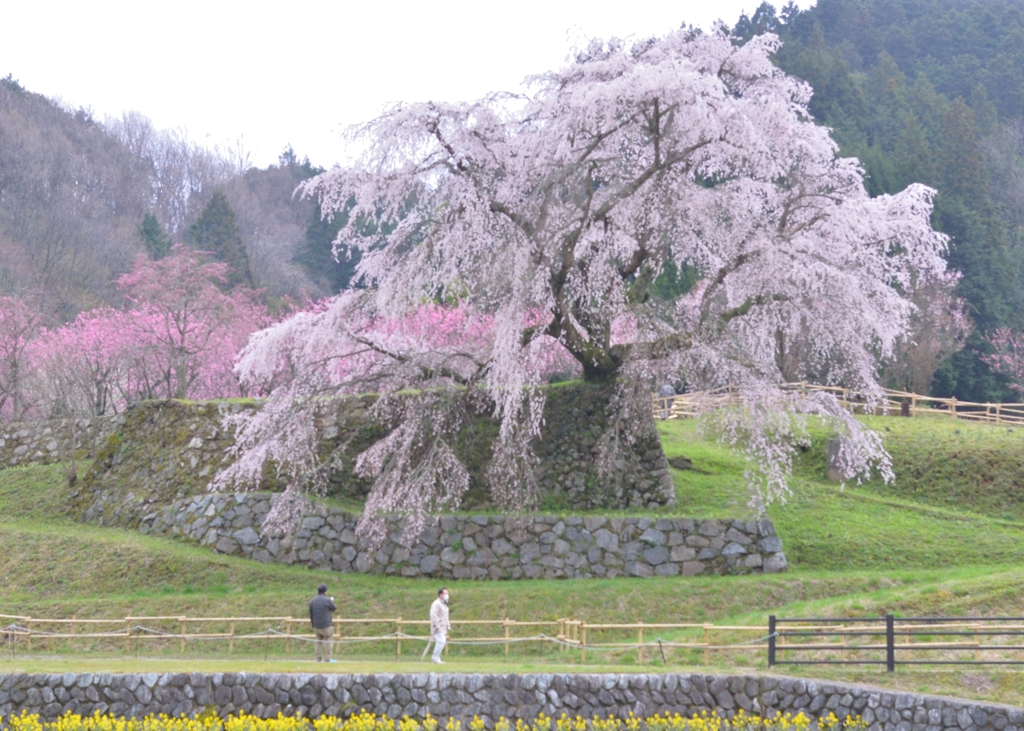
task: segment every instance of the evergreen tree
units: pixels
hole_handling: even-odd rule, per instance
[[[154,261],[162,259],[170,253],[173,243],[170,237],[165,233],[154,213],[146,213],[138,229],[138,233],[144,244],[149,255]]]
[[[814,91],[809,107],[815,118],[833,129],[833,137],[840,146],[843,155],[849,155],[864,145],[866,138],[865,130],[867,111],[867,104],[863,92],[854,79],[849,65],[837,48],[828,48],[821,28],[815,25],[807,43],[787,42],[778,54],[783,69],[809,82]],[[783,31],[784,38],[788,35]]]
[[[1018,118],[1024,115],[1024,71],[1021,67],[1020,59],[1012,60],[1005,54],[998,54],[988,66],[985,74],[988,88],[1001,115],[1006,118]]]
[[[979,133],[983,137],[987,137],[995,131],[998,121],[998,115],[994,104],[989,100],[984,85],[978,84],[972,92],[970,106],[974,114]]]
[[[943,121],[941,137],[936,159],[941,193],[958,197],[962,201],[974,201],[983,205],[988,193],[988,175],[984,158],[981,151],[978,131],[972,110],[959,97],[948,110]]]
[[[870,195],[876,196],[888,193],[896,193],[904,187],[900,185],[896,166],[893,158],[884,151],[880,145],[874,144],[858,150],[858,155],[864,167],[866,174],[865,184]]]
[[[248,259],[234,213],[228,202],[226,195],[221,191],[216,191],[198,218],[188,230],[188,241],[195,248],[212,252],[219,260],[228,264],[231,268],[228,277],[228,286],[233,287],[239,285],[254,286]]]
[[[940,192],[936,204],[936,217],[941,229],[951,237],[948,259],[951,266],[964,273],[957,291],[970,303],[975,329],[969,337],[966,349],[952,357],[949,367],[937,376],[936,389],[975,401],[997,401],[1008,395],[1002,382],[978,356],[988,352],[982,334],[1005,325],[1012,312],[1013,286],[1010,260],[1000,225],[988,197],[988,173],[972,111],[960,98],[949,107],[944,118],[936,159]]]
[[[342,209],[329,220],[324,218],[321,208],[318,204],[307,228],[303,247],[294,260],[307,271],[309,275],[331,294],[336,294],[349,285],[360,258],[360,252],[355,249],[350,256],[342,257],[340,261],[336,260],[333,253],[333,245],[339,231],[347,224],[349,207]]]
[[[778,31],[780,24],[774,6],[765,1],[756,9],[752,17],[748,17],[745,13],[742,13],[733,31],[734,35],[744,41],[748,40],[754,36],[769,32],[774,33]]]
[[[909,115],[906,120],[903,132],[896,144],[894,155],[899,188],[901,189],[914,182],[919,182],[932,186],[936,184],[936,176],[933,154],[925,138],[924,133],[915,115]]]
[[[906,86],[905,77],[891,56],[884,52],[879,55],[878,62],[867,78],[866,90],[872,111],[868,132],[871,143],[886,153],[892,152],[900,135],[905,127],[905,120],[911,114],[906,95]]]

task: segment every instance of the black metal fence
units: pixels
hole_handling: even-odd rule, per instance
[[[769,615],[768,665],[829,664],[885,665],[888,672],[894,671],[896,665],[929,664],[1024,664],[1024,644],[1018,644],[1024,632],[1024,617],[953,618],[949,617],[898,617],[889,614],[876,618],[781,618]]]

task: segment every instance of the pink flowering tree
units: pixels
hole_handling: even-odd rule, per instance
[[[233,371],[236,356],[251,334],[271,321],[256,292],[240,289],[224,292],[220,288],[226,281],[226,264],[204,261],[202,254],[178,245],[171,255],[155,262],[140,255],[131,271],[117,281],[129,305],[124,310],[102,307],[80,314],[74,322],[41,333],[29,347],[35,375],[33,382],[42,413],[54,417],[58,412],[83,416],[117,413],[130,403],[151,398],[215,398],[242,395],[242,389]]]
[[[1000,328],[986,335],[985,338],[992,347],[992,353],[982,356],[982,360],[988,364],[991,369],[1007,378],[1010,388],[1024,394],[1024,333],[1007,328]]]
[[[56,329],[42,331],[30,346],[30,357],[34,372],[33,385],[39,401],[42,415],[48,417],[102,415],[122,411],[125,404],[125,385],[128,378],[131,354],[138,344],[131,332],[129,314],[107,307],[100,307],[80,314],[74,321]]]
[[[335,242],[338,256],[361,250],[357,272],[366,290],[345,292],[320,312],[304,314],[253,338],[238,365],[242,381],[278,382],[264,410],[240,427],[240,466],[221,480],[253,481],[261,458],[269,456],[294,478],[283,505],[317,482],[306,479],[312,447],[308,413],[315,395],[378,391],[377,415],[393,427],[390,435],[358,458],[360,471],[375,480],[362,529],[371,531],[386,510],[416,515],[457,504],[468,480],[450,445],[461,420],[453,402],[479,404],[502,422],[489,482],[499,502],[523,506],[535,492],[531,443],[539,435],[545,392],[540,386],[550,342],[575,361],[587,381],[609,385],[614,419],[604,444],[605,465],[649,424],[651,383],[682,380],[695,389],[733,383],[746,395],[748,407],[719,415],[718,433],[747,447],[756,506],[785,495],[789,462],[810,413],[829,419],[842,438],[841,463],[847,477],[864,476],[876,465],[889,478],[892,471],[879,439],[825,396],[800,397],[781,391],[777,339],[797,333],[809,343],[804,358],[827,367],[828,380],[879,398],[878,358],[888,356],[907,329],[915,306],[903,295],[915,277],[942,276],[945,238],[929,226],[933,190],[914,184],[898,195],[868,198],[857,161],[840,158],[827,130],[809,120],[810,88],[772,65],[778,39],[766,34],[738,47],[724,34],[682,31],[633,45],[593,42],[564,69],[532,78],[530,95],[493,94],[477,102],[401,104],[353,133],[364,153],[355,165],[323,173],[304,187],[328,212],[354,205]],[[466,311],[458,337],[438,341],[404,332],[398,325],[426,303],[454,297]],[[652,282],[668,263],[697,270],[701,283],[676,303],[659,300]],[[494,336],[476,340],[472,328],[488,317]],[[407,388],[420,397],[392,398]]]
[[[128,318],[122,313],[107,307],[101,307],[81,314],[71,323],[52,330],[43,329],[27,350],[32,367],[31,385],[37,406],[36,415],[43,418],[66,420],[65,428],[56,430],[59,456],[69,485],[77,480],[78,423],[81,418],[118,412],[125,403],[120,392],[127,375],[127,355],[135,344],[125,326]]]
[[[130,350],[127,377],[122,386],[123,396],[130,401],[153,398],[212,398],[240,395],[239,383],[233,372],[234,357],[252,333],[271,322],[256,292],[239,287],[226,293],[221,287],[227,283],[227,264],[205,260],[201,253],[176,244],[169,256],[156,261],[140,255],[131,271],[119,278],[118,284],[129,303],[124,333],[136,343]]]

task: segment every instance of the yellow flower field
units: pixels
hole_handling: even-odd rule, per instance
[[[160,716],[148,716],[142,719],[128,719],[98,714],[84,717],[70,712],[52,722],[41,721],[38,715],[24,713],[0,719],[0,727],[14,731],[461,731],[461,722],[451,718],[444,722],[429,715],[421,720],[407,717],[395,719],[362,711],[347,718],[327,717],[312,719],[279,715],[275,718],[261,719],[244,713],[223,719],[213,713],[204,713],[195,718]],[[832,712],[816,719],[801,713],[766,716],[750,715],[740,710],[731,719],[707,711],[687,717],[677,714],[657,714],[644,718],[631,714],[623,719],[614,716],[586,718],[564,714],[555,719],[541,713],[529,723],[519,718],[514,722],[501,716],[494,725],[494,731],[806,731],[812,727],[826,731],[863,731],[867,724],[858,716],[840,720]],[[487,725],[481,717],[474,717],[469,723],[469,731],[485,731]]]

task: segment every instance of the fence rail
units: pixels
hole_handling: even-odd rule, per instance
[[[236,652],[236,644],[261,642],[265,657],[271,642],[291,654],[294,645],[314,642],[308,619],[285,616],[249,617],[130,616],[115,619],[45,618],[0,613],[0,643],[12,654],[62,648],[77,650],[104,648],[138,654],[140,646],[176,647],[183,653],[196,642],[224,642],[228,653]],[[696,652],[708,664],[712,653],[764,651],[767,647],[764,626],[728,626],[688,623],[592,623],[570,618],[542,621],[505,619],[452,620],[453,630],[448,646],[489,647],[508,657],[513,646],[547,647],[561,653],[578,652],[582,662],[596,653],[635,653],[638,663],[653,660],[657,655],[666,664],[669,651],[676,649]],[[334,645],[358,645],[392,646],[396,658],[430,641],[429,620],[396,618],[334,618]]]
[[[937,398],[903,391],[886,389],[881,403],[871,408],[878,415],[927,416],[944,416],[971,421],[1013,425],[1024,425],[1024,403],[984,403],[960,401],[955,398]],[[742,397],[738,390],[732,386],[726,386],[714,390],[682,394],[671,397],[652,396],[652,406],[655,417],[663,419],[692,418],[710,408],[717,408],[741,403]],[[803,393],[825,392],[834,395],[843,407],[853,411],[862,413],[868,410],[865,399],[856,391],[839,387],[824,386],[802,382],[782,384],[784,390]]]
[[[974,665],[979,664],[1024,665],[1024,645],[1017,642],[1024,633],[1024,617],[994,617],[971,619],[940,617],[896,617],[888,613],[885,617],[860,619],[824,618],[787,618],[769,617],[768,665],[827,664],[885,665],[888,672],[894,671],[896,665],[939,664]],[[970,658],[964,660],[963,653],[970,653]]]

